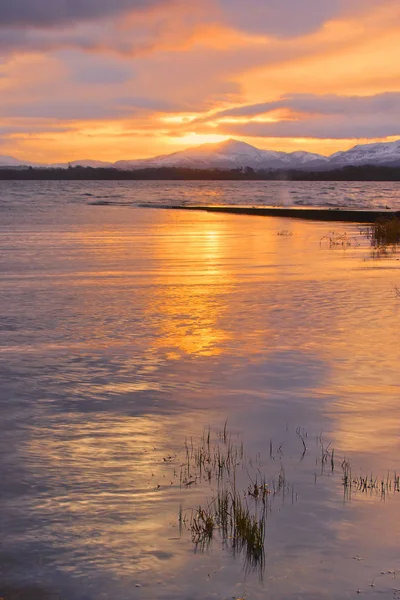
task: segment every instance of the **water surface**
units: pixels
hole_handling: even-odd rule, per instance
[[[173,194],[180,200],[207,202],[212,189],[230,203],[239,201],[243,185],[185,184],[98,184],[7,182],[0,186],[0,414],[0,500],[0,590],[35,589],[72,600],[99,598],[200,600],[214,598],[339,599],[356,597],[358,589],[371,597],[396,598],[400,530],[398,518],[400,493],[355,493],[345,498],[339,462],[350,459],[354,474],[372,472],[381,478],[399,468],[399,300],[392,286],[400,284],[398,255],[390,253],[378,259],[356,225],[310,223],[285,219],[164,211],[136,207],[151,200],[162,203]],[[179,506],[194,508],[213,492],[200,484],[182,488],[176,475],[184,458],[184,440],[197,440],[208,425],[216,433],[226,421],[234,439],[243,440],[249,456],[257,456],[267,477],[275,478],[282,465],[297,497],[274,499],[267,523],[265,573],[246,572],[242,556],[233,557],[216,536],[206,552],[195,551],[190,533],[178,525]],[[395,184],[379,191],[355,197],[356,205],[387,203],[399,203]],[[334,473],[320,468],[321,439],[335,451],[337,466]],[[348,235],[350,245],[331,248],[325,237],[333,228]],[[126,206],[93,206],[90,200],[103,194],[122,197]],[[248,201],[266,188],[257,183],[247,188]],[[308,451],[304,454],[299,429],[306,435]]]

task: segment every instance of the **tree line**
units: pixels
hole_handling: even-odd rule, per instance
[[[23,167],[18,168],[0,167],[0,180],[114,180],[118,181],[133,180],[176,180],[199,181],[207,180],[214,181],[229,180],[260,181],[267,180],[316,181],[400,181],[400,166],[349,166],[339,169],[325,171],[273,170],[256,171],[250,167],[228,170],[208,169],[170,168],[149,168],[133,170],[121,170],[114,168],[97,168],[76,166],[65,169],[59,168],[43,168]]]

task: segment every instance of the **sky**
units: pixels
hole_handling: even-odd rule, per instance
[[[178,151],[190,146],[236,138],[261,148],[287,151],[304,150],[328,155],[361,143],[396,140],[400,135],[400,0],[11,0],[0,0],[0,154],[38,162],[70,161],[87,158],[110,161],[148,157]]]

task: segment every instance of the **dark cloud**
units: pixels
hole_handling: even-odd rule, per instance
[[[168,45],[188,40],[197,27],[207,25],[232,27],[247,33],[253,33],[288,39],[314,31],[322,27],[329,20],[356,10],[367,11],[377,0],[300,0],[230,0],[204,0],[204,4],[182,0],[0,0],[0,51],[5,54],[21,51],[25,52],[46,51],[63,48],[75,48],[88,52],[93,51],[110,52],[128,56],[135,56],[151,52],[161,47],[166,40]],[[140,18],[130,20],[129,24],[113,18],[135,10]],[[291,55],[297,50],[280,48],[279,54],[283,59],[287,52]],[[271,58],[263,47],[266,65],[271,62]],[[395,0],[381,0],[381,4],[392,4]],[[305,50],[300,44],[297,51],[302,54]]]
[[[153,32],[151,29],[138,33],[139,28],[122,31],[106,21],[85,22],[73,26],[57,27],[16,27],[2,28],[0,22],[0,51],[4,56],[17,52],[47,52],[67,50],[71,52],[76,51],[82,51],[87,54],[99,52],[103,55],[118,55],[131,57],[153,50],[158,40],[157,32]]]
[[[244,4],[243,0],[214,0],[210,5],[210,20],[215,22],[215,10],[220,11],[220,20],[243,30],[258,33],[266,33],[287,37],[309,32],[346,9],[360,5],[360,0],[300,0],[247,0]],[[151,9],[155,6],[173,4],[175,0],[0,0],[0,26],[29,26],[40,27],[49,26],[113,16],[127,11]],[[363,6],[371,4],[372,0],[364,0]]]
[[[51,12],[47,19],[41,20],[40,12],[14,19],[11,24],[7,25],[7,19],[2,19],[1,12],[4,8],[0,1],[0,52],[5,56],[17,52],[23,52],[82,51],[87,54],[99,53],[110,56],[119,55],[131,58],[139,54],[150,53],[167,39],[171,42],[170,25],[175,23],[177,10],[180,0],[118,0],[113,4],[104,0],[100,0],[99,10],[71,11],[64,10]],[[189,35],[197,22],[193,15],[192,29],[183,27],[178,30],[179,36],[177,42]],[[114,19],[125,8],[130,11],[135,10],[124,18]],[[34,7],[42,4],[45,0],[40,0],[37,4],[33,2]]]
[[[106,17],[132,10],[141,10],[151,8],[156,5],[167,4],[171,0],[0,0],[0,27],[21,26],[28,26],[41,27],[69,23]]]

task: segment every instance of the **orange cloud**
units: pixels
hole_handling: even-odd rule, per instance
[[[400,48],[398,42],[400,26],[400,9],[394,0],[377,2],[351,0],[318,7],[310,20],[294,23],[293,0],[285,0],[278,6],[274,3],[274,21],[254,20],[254,16],[272,8],[270,1],[251,0],[255,13],[247,17],[242,3],[230,2],[230,13],[224,0],[206,0],[202,3],[188,3],[179,0],[157,3],[138,12],[139,4],[126,0],[127,11],[121,16],[119,3],[115,10],[97,17],[65,22],[61,30],[55,22],[50,26],[38,21],[34,27],[18,28],[16,24],[3,31],[2,43],[14,52],[0,67],[0,151],[35,160],[72,160],[86,156],[107,160],[144,157],[181,149],[183,144],[192,145],[233,135],[261,147],[282,150],[306,149],[327,154],[354,145],[356,139],[388,139],[396,135],[397,117],[375,111],[375,122],[366,113],[364,122],[359,117],[357,129],[349,111],[338,132],[332,113],[305,112],[294,106],[281,105],[282,97],[308,94],[317,99],[330,94],[338,97],[369,96],[400,91]],[[255,115],[229,114],[229,110],[268,102],[275,103],[276,107]],[[307,0],[307,6],[316,5],[315,0]],[[342,138],[334,140],[333,130]]]

